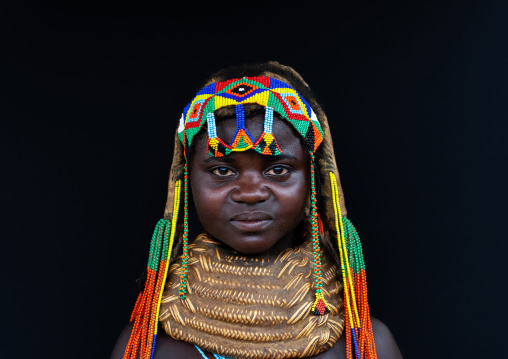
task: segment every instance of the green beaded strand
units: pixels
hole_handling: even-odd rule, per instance
[[[167,238],[163,238],[165,228],[170,227],[170,223],[167,219],[162,219],[158,221],[158,222],[154,230],[150,246],[150,251],[148,263],[148,268],[157,271],[160,263],[161,255],[161,244],[163,247],[163,256],[167,248]]]
[[[182,238],[183,242],[182,248],[182,261],[180,277],[179,298],[184,300],[186,297],[188,265],[188,208],[188,166],[186,161],[184,168],[184,209],[183,234]]]
[[[360,239],[358,234],[354,226],[350,220],[344,217],[345,230],[345,234],[347,234],[346,245],[347,243],[350,260],[351,265],[355,273],[359,273],[363,269],[365,269],[365,265],[363,257],[363,252]]]
[[[321,293],[322,284],[321,271],[321,260],[320,256],[319,235],[319,229],[317,215],[317,199],[316,194],[315,171],[315,158],[313,154],[310,154],[311,160],[311,224],[313,243],[314,274],[315,280],[315,285],[316,293]]]

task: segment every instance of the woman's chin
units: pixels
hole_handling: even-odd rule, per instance
[[[219,236],[211,232],[209,232],[212,236],[235,251],[243,254],[256,255],[273,250],[282,250],[293,247],[301,242],[301,238],[297,235],[295,230],[294,230],[287,234],[277,232],[277,231],[269,229],[257,232],[250,232],[234,230],[235,231],[222,231],[221,235]]]
[[[278,241],[270,241],[265,238],[261,237],[251,236],[247,236],[238,241],[238,236],[234,241],[224,240],[220,240],[224,244],[228,246],[233,250],[240,253],[245,254],[254,255],[261,254],[274,248]]]

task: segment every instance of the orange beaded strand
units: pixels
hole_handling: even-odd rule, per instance
[[[335,217],[337,238],[341,261],[341,265],[344,288],[344,303],[346,318],[346,342],[347,358],[352,359],[354,350],[357,358],[373,359],[377,358],[367,297],[367,288],[366,277],[360,241],[355,229],[351,222],[346,218],[341,215],[337,184],[334,173],[330,171],[330,177]]]
[[[175,183],[175,200],[172,219],[176,222],[172,227],[169,221],[164,219],[160,220],[155,229],[152,239],[149,259],[147,269],[147,278],[145,282],[145,287],[142,293],[138,297],[131,318],[134,323],[123,358],[126,359],[150,359],[153,355],[155,346],[157,330],[159,309],[162,290],[166,279],[167,265],[172,249],[180,200],[181,179]]]

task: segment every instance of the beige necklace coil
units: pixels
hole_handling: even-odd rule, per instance
[[[185,299],[179,299],[181,258],[169,268],[167,281],[161,304],[159,319],[165,330],[173,338],[191,343],[205,350],[232,358],[267,359],[298,358],[309,357],[330,349],[342,334],[344,322],[343,298],[343,284],[336,278],[337,266],[329,256],[322,252],[322,260],[323,294],[331,313],[320,316],[312,315],[310,310],[315,300],[313,281],[312,241],[308,240],[301,245],[281,251],[274,251],[256,256],[242,255],[214,240],[208,234],[200,234],[189,247],[187,294]]]

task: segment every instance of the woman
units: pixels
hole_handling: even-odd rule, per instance
[[[261,65],[246,66],[222,70],[213,76],[185,109],[178,128],[165,215],[156,228],[152,241],[146,284],[138,299],[129,325],[118,340],[112,358],[218,358],[222,357],[241,358],[402,358],[388,329],[380,321],[370,318],[367,301],[365,272],[359,239],[353,226],[347,218],[327,120],[303,79],[292,69],[274,62]],[[188,199],[191,194],[205,232],[194,239],[188,237]]]

